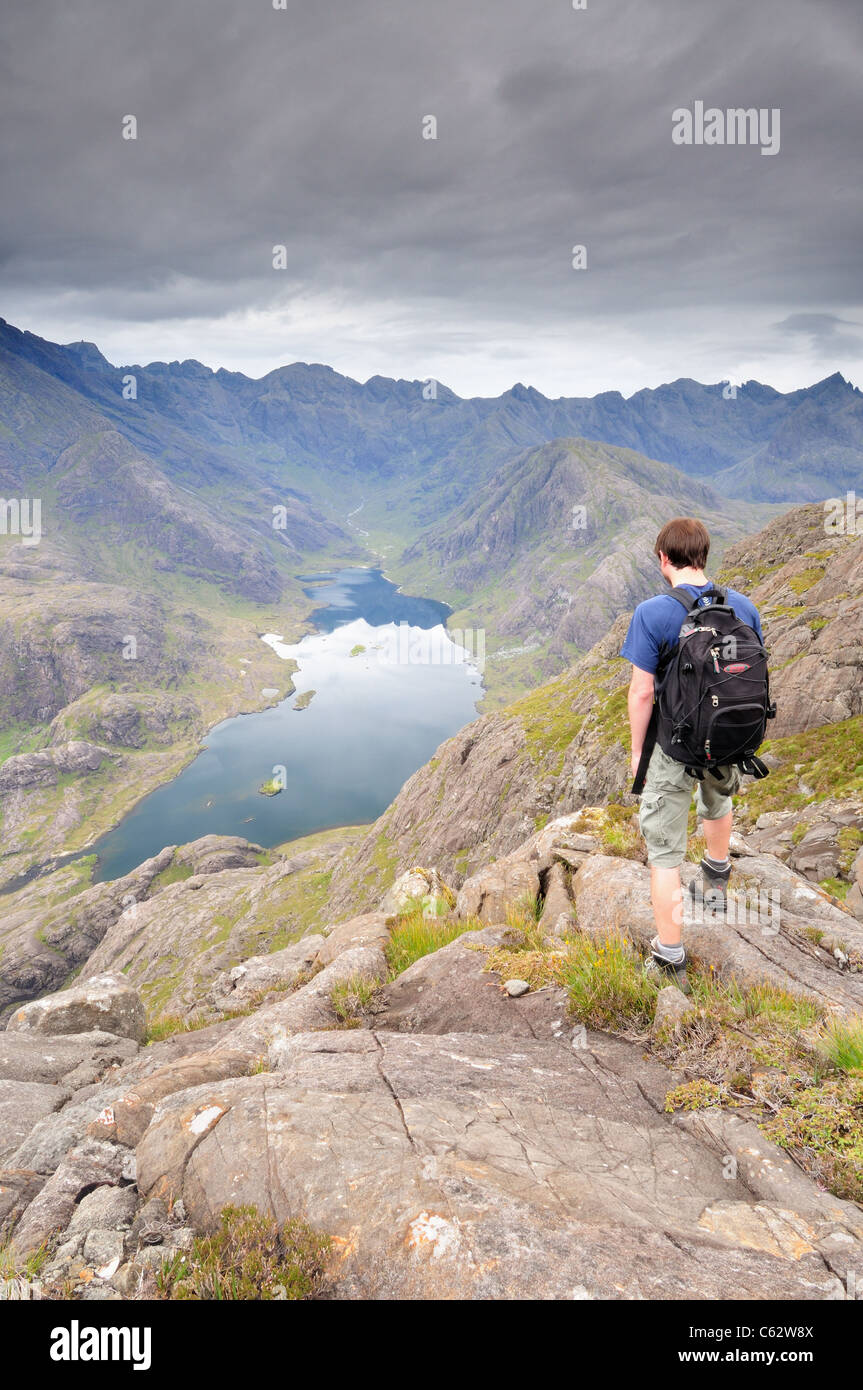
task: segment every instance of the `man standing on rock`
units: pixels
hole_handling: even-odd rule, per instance
[[[741,784],[741,768],[733,764],[716,766],[701,781],[684,763],[669,756],[655,739],[654,697],[656,684],[666,671],[687,621],[686,595],[710,605],[713,586],[704,573],[710,546],[709,534],[701,522],[690,518],[675,518],[662,527],[654,547],[662,574],[679,597],[667,592],[642,602],[635,611],[620,654],[633,664],[628,700],[635,791],[642,791],[638,823],[646,843],[651,874],[651,897],[657,931],[648,968],[664,973],[686,993],[686,955],[682,940],[683,913],[680,868],[686,856],[689,812],[693,788],[698,785],[697,810],[707,847],[701,865],[705,901],[714,911],[725,912],[730,873],[729,848],[732,820],[732,797]],[[759,643],[764,643],[758,611],[748,598],[730,589],[724,591],[724,603],[753,631]]]

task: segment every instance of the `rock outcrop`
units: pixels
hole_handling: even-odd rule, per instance
[[[156,1270],[217,1225],[225,1205],[249,1204],[282,1220],[299,1216],[332,1239],[328,1298],[719,1299],[732,1284],[738,1297],[801,1300],[846,1298],[863,1286],[863,1213],[858,1205],[824,1190],[746,1116],[722,1108],[676,1109],[666,1100],[684,1078],[665,1058],[698,1008],[671,988],[659,992],[650,1037],[628,1038],[583,1026],[561,984],[508,988],[515,976],[489,967],[490,953],[521,949],[530,975],[531,941],[547,939],[552,960],[572,938],[623,936],[642,946],[651,930],[646,868],[636,859],[603,853],[603,810],[553,820],[463,885],[449,920],[469,929],[392,977],[387,951],[402,918],[385,910],[351,919],[217,976],[209,987],[216,1000],[238,1003],[217,1023],[138,1048],[136,1041],[99,1032],[53,1036],[9,1026],[0,1036],[0,1116],[11,1115],[0,1157],[0,1225],[18,1258],[47,1245],[43,1280],[64,1282],[74,1298],[138,1298],[152,1293]],[[837,1018],[863,1014],[863,926],[795,869],[750,844],[739,836],[732,886],[763,894],[778,916],[686,925],[693,955],[725,980],[785,988]],[[347,1026],[335,1003],[338,990],[367,988],[367,1006]],[[44,1022],[61,1017],[87,982],[38,1002]],[[267,875],[272,869],[239,866],[212,875]],[[153,897],[167,907],[175,901],[171,884]],[[539,916],[527,912],[531,892],[540,896]],[[830,948],[842,934],[843,961]]]
[[[37,1033],[49,1035],[82,1034],[92,1031],[99,1031],[143,1042],[147,1026],[146,1010],[138,992],[132,988],[124,976],[107,973],[93,976],[84,983],[74,984],[63,992],[30,1002],[14,1012],[7,1022],[7,1031]]]

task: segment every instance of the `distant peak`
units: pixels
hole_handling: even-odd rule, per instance
[[[504,393],[504,398],[508,397],[513,400],[530,401],[545,400],[546,398],[534,386],[526,386],[521,382],[517,382],[508,391]]]
[[[83,365],[88,365],[111,368],[111,365],[94,343],[84,340],[61,345],[63,351]]]

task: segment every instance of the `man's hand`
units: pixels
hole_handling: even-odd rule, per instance
[[[633,779],[636,777],[641,756],[641,750],[637,750],[639,752],[633,751],[631,755],[631,770]]]

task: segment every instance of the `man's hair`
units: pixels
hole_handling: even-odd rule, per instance
[[[667,555],[669,562],[677,569],[690,567],[702,570],[706,564],[710,546],[709,533],[702,523],[693,518],[677,517],[665,524],[657,537],[654,548],[654,553],[659,556],[661,552]]]

